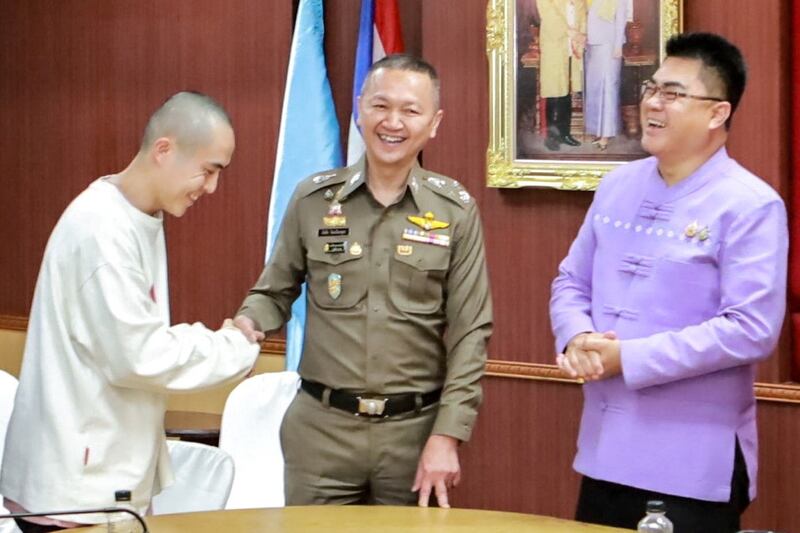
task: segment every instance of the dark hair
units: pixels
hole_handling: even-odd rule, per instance
[[[435,68],[428,62],[418,57],[408,54],[392,54],[380,59],[371,65],[364,80],[364,87],[377,69],[388,69],[414,72],[424,74],[428,76],[434,85],[436,106],[438,107],[440,86],[440,82],[438,74]],[[363,92],[363,85],[361,89]]]
[[[666,53],[667,57],[683,58],[701,60],[705,73],[701,75],[707,88],[712,88],[715,84],[719,84],[725,94],[721,96],[731,104],[731,113],[726,123],[726,128],[730,128],[730,122],[743,94],[746,85],[747,71],[746,65],[740,50],[733,44],[721,36],[710,33],[697,32],[676,35],[669,39],[666,45]]]
[[[231,119],[223,107],[211,97],[201,93],[192,91],[183,91],[170,96],[153,114],[148,121],[143,136],[140,150],[147,149],[160,136],[174,136],[178,144],[183,147],[194,147],[208,141],[210,131],[214,124],[223,123],[232,127]]]

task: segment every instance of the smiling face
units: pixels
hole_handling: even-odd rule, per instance
[[[198,147],[181,147],[169,139],[163,138],[156,141],[155,147],[163,179],[158,181],[158,190],[156,194],[156,207],[176,217],[181,217],[202,195],[215,193],[220,173],[230,162],[235,146],[234,134],[230,126],[219,122],[212,130],[209,141]]]
[[[672,102],[663,102],[660,98],[660,94],[642,100],[640,107],[642,127],[642,147],[663,162],[681,162],[706,152],[714,134],[725,134],[719,130],[724,128],[724,122],[729,114],[730,106],[729,102],[718,102],[681,97]],[[703,83],[701,77],[703,66],[701,60],[668,56],[651,79],[663,88],[698,96],[719,96]]]
[[[386,68],[380,68],[371,74],[366,83],[359,99],[359,116],[358,121],[364,141],[368,161],[372,168],[396,169],[400,170],[410,167],[428,140],[434,138],[443,112],[438,108],[434,83],[428,75],[419,72]]]

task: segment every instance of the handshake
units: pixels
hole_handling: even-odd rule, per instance
[[[608,331],[603,333],[593,332],[587,332],[581,333],[572,338],[567,345],[565,352],[557,355],[557,366],[565,373],[573,378],[588,380],[601,380],[621,374],[620,343],[614,331]]]
[[[255,343],[263,341],[265,337],[264,333],[257,328],[255,322],[251,319],[243,315],[239,315],[232,319],[228,318],[223,321],[222,328],[231,328],[238,329],[247,339],[250,343]]]

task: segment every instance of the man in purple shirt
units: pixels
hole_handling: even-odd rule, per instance
[[[739,49],[717,35],[697,33],[675,36],[667,43],[667,57],[655,74],[642,86],[641,115],[644,147],[653,157],[630,163],[606,175],[552,287],[551,314],[559,367],[571,376],[585,379],[583,411],[574,468],[583,475],[576,516],[577,520],[635,529],[649,499],[663,499],[677,532],[737,532],[741,513],[755,496],[757,464],[756,404],[753,389],[756,363],[769,355],[776,345],[784,315],[788,240],[785,208],[779,194],[728,156],[725,147],[730,121],[745,87],[746,69]]]

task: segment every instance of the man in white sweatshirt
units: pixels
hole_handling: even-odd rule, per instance
[[[248,339],[227,320],[218,332],[197,323],[170,326],[163,212],[179,217],[203,195],[215,192],[221,170],[229,164],[236,143],[229,117],[217,103],[203,94],[183,92],[170,97],[149,119],[138,154],[123,172],[97,179],[68,206],[54,229],[47,244],[33,300],[18,392],[8,431],[0,478],[0,491],[9,510],[34,512],[114,506],[116,490],[130,491],[132,508],[145,514],[153,496],[172,481],[163,425],[167,393],[211,387],[247,375],[259,353],[257,338]],[[49,531],[105,521],[106,516],[82,514],[17,520],[24,533]]]

